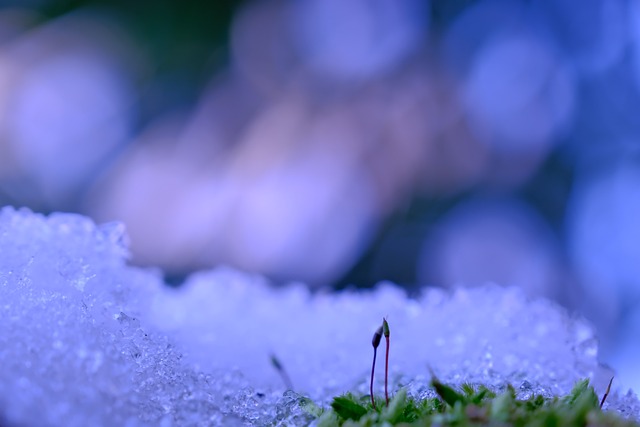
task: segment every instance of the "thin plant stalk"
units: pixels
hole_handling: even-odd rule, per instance
[[[273,354],[271,354],[270,359],[272,365],[278,372],[283,380],[284,383],[288,390],[293,390],[293,385],[290,378],[279,359]]]
[[[610,380],[607,388],[600,403],[600,409],[602,409],[604,403],[609,394],[613,379],[615,378],[613,376]]]
[[[382,327],[386,342],[385,368],[385,392],[386,406],[389,407],[388,383],[388,368],[389,358],[390,336],[390,332],[388,323],[384,317]]]
[[[377,410],[374,397],[373,390],[373,386],[375,367],[377,351],[377,347],[379,346],[381,339],[383,331],[383,327],[381,325],[376,331],[373,336],[372,341],[372,345],[374,350],[372,367],[371,372],[370,389],[370,393],[373,410]]]

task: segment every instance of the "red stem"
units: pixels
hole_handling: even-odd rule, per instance
[[[388,388],[388,371],[389,349],[389,345],[390,341],[389,336],[385,336],[386,342],[386,347],[385,368],[385,390],[386,406],[388,407],[389,403]]]
[[[377,410],[374,398],[373,390],[373,386],[374,374],[376,359],[377,349],[378,348],[374,347],[374,354],[372,368],[371,372],[370,391],[372,406],[374,410]]]

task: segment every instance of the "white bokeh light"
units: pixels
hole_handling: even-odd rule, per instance
[[[637,220],[640,216],[640,168],[633,165],[622,165],[609,170],[585,181],[580,182],[572,197],[568,219],[569,241],[572,258],[583,283],[592,295],[603,301],[613,298],[619,298],[621,294],[640,296],[640,224]]]
[[[560,291],[557,287],[562,281],[560,257],[556,240],[550,228],[538,214],[526,204],[512,200],[493,201],[478,200],[460,204],[444,217],[424,246],[418,273],[424,283],[435,283],[445,286],[474,286],[490,283],[518,286],[531,296],[559,297]]]
[[[91,17],[70,17],[33,31],[15,42],[8,51],[14,67],[13,85],[9,94],[11,106],[4,120],[5,131],[19,168],[49,206],[61,206],[81,188],[116,147],[126,141],[130,134],[133,120],[133,97],[130,77],[117,56],[116,50],[109,46],[111,35],[106,24],[91,24]],[[74,27],[83,28],[96,38],[79,39],[72,36]]]
[[[333,77],[344,78],[368,78],[386,72],[423,41],[428,8],[427,2],[413,1],[378,0],[372,1],[359,0],[346,2],[339,0],[310,0],[295,3],[293,21],[295,38],[300,46],[300,56],[317,72]]]
[[[524,34],[514,34],[493,40],[478,52],[466,82],[464,96],[469,113],[474,121],[479,132],[484,135],[489,142],[502,150],[516,151],[536,149],[550,145],[569,120],[573,111],[574,97],[573,81],[570,72],[550,46],[535,38]]]

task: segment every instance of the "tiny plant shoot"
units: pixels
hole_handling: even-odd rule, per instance
[[[390,337],[390,333],[389,326],[387,320],[383,316],[383,322],[382,327],[386,342],[385,370],[385,392],[386,406],[389,407],[388,383],[388,371],[389,355]]]
[[[281,363],[277,357],[273,354],[270,355],[270,360],[272,365],[278,372],[283,380],[284,383],[288,390],[293,390],[293,386],[289,376]]]
[[[382,336],[383,331],[383,327],[381,325],[376,331],[373,336],[372,341],[373,350],[374,350],[372,367],[371,371],[370,390],[371,399],[373,410],[377,410],[374,398],[373,389],[373,385],[375,368],[377,349],[380,343]]]
[[[604,403],[610,391],[610,390],[614,377],[612,377],[609,382],[608,386],[600,402],[600,409],[602,409]]]

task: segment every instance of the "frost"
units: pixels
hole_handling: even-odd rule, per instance
[[[510,381],[523,396],[539,393],[566,393],[578,378],[591,377],[601,394],[611,374],[597,364],[597,340],[587,322],[570,316],[548,300],[530,301],[517,290],[492,286],[476,289],[460,289],[450,294],[433,288],[412,299],[396,286],[384,282],[371,292],[313,293],[300,283],[275,288],[260,277],[222,268],[196,274],[177,290],[165,286],[157,272],[128,267],[125,229],[114,223],[99,227],[79,215],[55,214],[48,217],[4,207],[0,215],[0,425],[52,426],[305,425],[311,420],[309,408],[326,404],[332,395],[346,391],[368,393],[372,333],[385,315],[392,325],[391,390],[404,384],[412,395],[428,395],[429,369],[446,381],[484,383],[499,388]],[[639,405],[634,394],[611,395],[606,406],[638,419]],[[296,391],[286,391],[282,379],[269,360],[274,353],[291,378]],[[381,382],[375,383],[377,393],[382,393]]]

